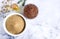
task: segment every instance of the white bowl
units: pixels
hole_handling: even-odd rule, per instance
[[[5,24],[8,17],[12,16],[13,15],[21,15],[19,16],[23,17],[24,21],[25,20],[24,16],[18,13],[12,13],[8,15],[7,15],[5,19],[4,20],[3,26],[5,31],[6,31],[6,33],[12,36],[18,36],[23,35],[26,30],[26,21],[25,24],[25,29],[23,30],[24,31],[19,34],[17,34],[15,35],[9,32],[8,31]]]

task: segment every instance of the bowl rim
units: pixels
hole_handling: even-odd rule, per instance
[[[26,22],[24,16],[18,13],[12,13],[8,15],[7,15],[5,19],[4,18],[3,26],[6,33],[12,36],[19,36],[23,34],[26,30]],[[5,24],[7,19],[11,16],[13,15],[18,15],[22,17],[24,19],[25,23],[25,29],[20,33],[15,35],[9,32],[7,29]]]

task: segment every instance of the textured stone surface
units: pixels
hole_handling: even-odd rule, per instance
[[[3,19],[0,15],[0,39],[60,39],[60,0],[27,0],[26,3],[26,4],[33,3],[39,7],[39,12],[38,16],[34,19],[29,20],[31,19],[26,19],[27,25],[27,29],[25,33],[23,33],[25,34],[17,37],[12,37],[6,34],[4,30],[3,29]]]

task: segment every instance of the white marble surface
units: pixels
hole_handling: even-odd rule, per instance
[[[24,34],[24,35],[16,37],[12,37],[6,34],[4,30],[3,29],[3,19],[0,15],[0,39],[60,39],[60,0],[27,0],[26,3],[27,4],[32,3],[36,5],[37,5],[38,9],[39,9],[39,13],[37,17],[34,19],[26,19],[27,26],[26,24],[27,28],[27,29],[25,33]]]

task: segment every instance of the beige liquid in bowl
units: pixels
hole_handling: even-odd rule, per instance
[[[25,28],[25,22],[23,18],[19,15],[13,15],[9,17],[8,17],[6,21],[6,27],[8,31],[9,32],[13,34],[18,34],[22,32],[23,32],[23,31]]]

